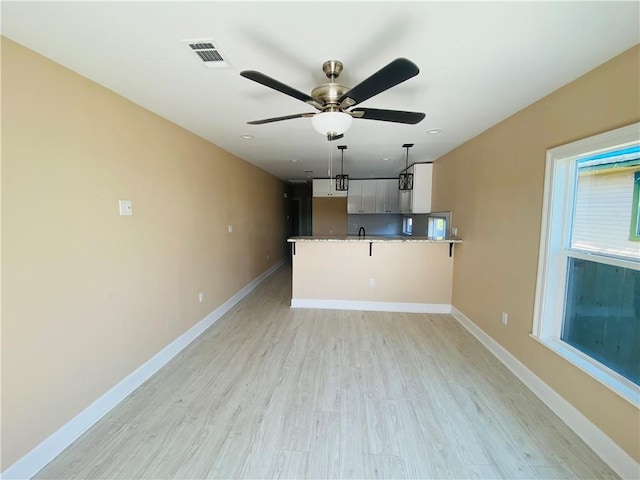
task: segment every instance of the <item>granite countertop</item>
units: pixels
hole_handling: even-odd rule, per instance
[[[427,236],[383,235],[370,235],[363,237],[359,237],[356,235],[348,235],[346,236],[297,236],[288,238],[287,242],[412,242],[435,243],[462,243],[462,240],[456,237],[444,239],[435,239]]]

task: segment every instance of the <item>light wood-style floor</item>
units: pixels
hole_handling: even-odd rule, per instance
[[[48,465],[35,478],[149,478],[499,478],[516,479],[617,478],[614,472],[451,316],[439,315],[290,309],[290,269],[284,266],[171,362]]]

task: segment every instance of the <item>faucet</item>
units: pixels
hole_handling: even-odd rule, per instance
[[[365,237],[366,235],[365,228],[361,226],[359,229],[358,233],[358,237]]]

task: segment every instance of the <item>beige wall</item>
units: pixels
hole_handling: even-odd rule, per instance
[[[434,167],[433,210],[452,210],[453,223],[464,242],[455,249],[453,304],[579,410],[635,459],[640,461],[640,417],[638,409],[531,338],[541,219],[545,158],[547,149],[638,121],[640,100],[640,49],[636,46],[495,126],[436,161]],[[501,324],[501,311],[510,314],[508,327]]]
[[[334,198],[330,197],[313,197],[312,210],[312,234],[315,236],[332,236],[330,235],[342,236],[347,235],[347,197]]]
[[[374,242],[369,257],[369,241],[362,240],[351,242],[330,242],[324,241],[296,242],[296,254],[293,258],[293,280],[292,299],[337,300],[398,303],[451,304],[453,267],[454,259],[449,256],[449,243],[399,242]],[[369,282],[374,278],[374,286]]]
[[[2,468],[3,471],[113,386],[285,255],[283,183],[244,161],[86,79],[10,41],[2,39]],[[118,215],[118,199],[133,200],[134,216],[124,218]],[[197,302],[200,290],[204,292],[204,303]],[[233,234],[227,232],[227,224],[233,224]]]

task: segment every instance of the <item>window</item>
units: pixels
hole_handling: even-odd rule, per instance
[[[429,237],[438,240],[443,240],[446,236],[446,220],[443,218],[441,218],[430,216],[428,220],[428,224],[427,231]]]
[[[403,233],[407,235],[412,235],[412,217],[406,216],[404,217],[403,218]]]
[[[571,248],[580,250],[625,258],[638,259],[640,255],[640,245],[633,239],[629,238],[630,224],[633,230],[633,206],[638,204],[634,199],[634,177],[640,170],[640,145],[628,148],[618,148],[611,151],[582,158],[576,160],[577,176],[574,202],[573,225],[571,233]]]
[[[638,213],[640,173],[640,123],[550,150],[547,154],[543,216],[533,336],[552,349],[636,405],[640,403],[640,240],[638,228]]]

